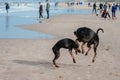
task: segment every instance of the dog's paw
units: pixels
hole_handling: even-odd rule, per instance
[[[93,59],[92,62],[93,63],[96,61]]]
[[[76,63],[75,59],[73,59],[73,63]]]
[[[59,66],[57,65],[54,67],[59,68]]]
[[[84,55],[87,56],[89,54],[87,53]]]

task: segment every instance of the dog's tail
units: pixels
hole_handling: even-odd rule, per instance
[[[104,30],[102,28],[98,28],[97,33],[96,31],[97,35],[100,30],[104,33]]]

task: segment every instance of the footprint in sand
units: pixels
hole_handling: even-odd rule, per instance
[[[86,76],[85,80],[90,80],[91,76],[91,73],[90,72],[86,72],[85,78]]]

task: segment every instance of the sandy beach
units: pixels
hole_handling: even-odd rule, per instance
[[[19,27],[38,32],[41,32],[46,34],[50,34],[56,36],[55,38],[51,39],[0,39],[0,80],[120,80],[120,41],[120,13],[118,10],[117,15],[117,20],[108,19],[104,19],[99,16],[98,17],[94,14],[85,15],[77,14],[67,14],[56,16],[50,17],[50,19],[46,19],[41,22],[43,23],[35,24],[19,25]],[[76,61],[75,65],[74,62],[73,64],[71,57],[66,49],[61,49],[61,55],[57,62],[57,63],[60,67],[61,68],[57,68],[53,65],[52,61],[54,57],[54,55],[51,48],[52,48],[55,43],[59,40],[63,38],[70,38],[74,40],[76,39],[76,38],[73,33],[76,29],[80,27],[84,27],[84,26],[88,27],[94,30],[95,31],[99,28],[103,28],[104,32],[105,33],[99,32],[99,34],[100,42],[98,47],[96,60],[95,63],[92,63],[92,59],[94,54],[92,48],[90,52],[86,57],[85,55],[80,53],[79,55],[74,54]],[[86,46],[84,50],[87,50]],[[88,10],[87,6],[86,7]]]

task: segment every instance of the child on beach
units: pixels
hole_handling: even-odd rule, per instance
[[[44,17],[43,16],[43,14],[42,16],[43,10],[43,6],[41,2],[39,2],[39,19]]]
[[[96,16],[98,16],[100,13],[100,9],[98,8],[96,12]]]

